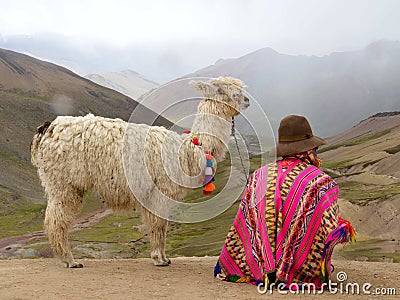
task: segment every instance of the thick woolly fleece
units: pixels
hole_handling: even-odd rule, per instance
[[[189,187],[193,186],[193,182],[201,178],[205,163],[204,152],[211,152],[217,161],[223,160],[226,151],[230,133],[230,120],[248,105],[243,94],[243,83],[235,78],[222,77],[205,82],[192,82],[192,86],[204,95],[204,99],[200,102],[192,130],[198,133],[201,147],[196,146],[188,139],[184,139],[176,133],[160,127],[128,123],[118,119],[109,119],[92,115],[81,117],[61,116],[38,130],[33,139],[31,147],[32,162],[38,169],[39,176],[48,198],[45,220],[45,228],[54,252],[59,256],[68,267],[81,267],[82,265],[75,262],[68,243],[68,232],[72,225],[75,216],[82,208],[82,198],[85,192],[94,188],[109,207],[115,210],[131,211],[134,207],[145,206],[142,210],[142,219],[148,230],[151,246],[151,255],[156,265],[168,265],[170,261],[165,254],[165,243],[168,211],[160,194],[178,201],[183,199]]]

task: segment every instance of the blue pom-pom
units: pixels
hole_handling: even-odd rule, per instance
[[[207,160],[206,163],[207,168],[208,167],[212,167],[213,163],[212,165],[212,160]]]
[[[221,268],[219,264],[219,263],[218,261],[214,269],[214,277],[215,277],[221,272]]]

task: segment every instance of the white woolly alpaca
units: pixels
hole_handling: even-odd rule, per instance
[[[72,225],[74,216],[81,210],[83,193],[94,187],[107,205],[114,210],[131,210],[137,206],[142,206],[142,220],[148,230],[151,246],[151,257],[156,265],[162,266],[171,263],[165,254],[165,241],[168,221],[163,218],[163,202],[156,190],[171,199],[182,201],[188,189],[186,184],[188,176],[198,176],[202,172],[205,152],[210,152],[218,162],[224,158],[230,134],[230,119],[249,106],[249,100],[243,95],[243,85],[240,80],[229,77],[221,77],[207,82],[198,81],[190,82],[192,86],[202,93],[204,97],[199,104],[192,130],[198,134],[201,147],[194,145],[190,140],[162,127],[128,123],[118,119],[110,119],[88,115],[84,117],[61,116],[39,127],[32,141],[31,148],[32,163],[38,168],[38,173],[48,198],[45,220],[45,229],[54,253],[60,257],[67,267],[82,267],[82,264],[75,262],[68,243],[68,232]],[[139,188],[133,190],[130,183]],[[146,181],[145,173],[151,179]]]

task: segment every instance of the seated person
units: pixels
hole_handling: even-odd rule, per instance
[[[319,146],[326,144],[325,140],[313,135],[310,125],[305,117],[290,114],[281,121],[278,132],[279,140],[276,149],[272,150],[272,154],[282,158],[255,171],[250,178],[236,217],[230,229],[214,271],[215,277],[232,282],[244,282],[256,284],[284,284],[287,288],[292,283],[300,284],[313,283],[317,289],[327,281],[332,270],[331,257],[334,246],[338,243],[345,243],[350,240],[354,240],[354,229],[349,222],[340,217],[338,203],[338,186],[332,178],[319,169],[321,160],[317,156],[316,151]]]

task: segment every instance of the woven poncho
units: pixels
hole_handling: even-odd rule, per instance
[[[349,222],[340,218],[337,200],[338,196],[338,186],[332,178],[316,167],[297,158],[288,163],[284,160],[278,161],[267,165],[255,171],[252,175],[240,204],[238,212],[230,229],[216,266],[214,273],[218,278],[234,282],[246,282],[256,284],[269,281],[282,282],[288,285],[292,283],[314,283],[316,287],[320,287],[322,283],[328,280],[331,270],[330,259],[334,246],[338,243],[345,243],[350,239],[354,238],[354,231]]]

